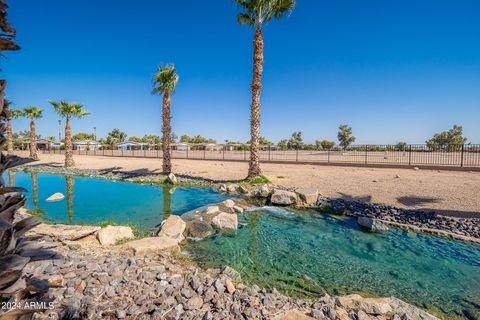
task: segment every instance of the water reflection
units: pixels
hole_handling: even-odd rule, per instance
[[[74,176],[68,175],[65,176],[66,190],[67,211],[68,217],[68,222],[69,224],[73,224],[74,210],[73,202],[74,198]]]
[[[14,187],[14,172],[12,170],[8,170],[9,184],[10,187]]]
[[[36,210],[38,207],[38,174],[36,173],[31,173],[31,184],[32,190],[33,204]]]
[[[170,216],[172,212],[171,203],[171,197],[175,190],[175,188],[174,187],[164,186],[166,187],[162,187],[163,205],[163,220],[165,220]]]

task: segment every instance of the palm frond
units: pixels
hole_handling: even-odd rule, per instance
[[[43,109],[36,107],[27,107],[23,109],[23,116],[28,117],[32,119],[38,119],[42,117]]]
[[[58,102],[50,100],[49,102],[53,107],[56,113],[61,117],[70,119],[71,118],[75,118],[80,119],[90,114],[89,112],[85,110],[83,105],[78,103],[69,103],[64,100],[59,100]]]
[[[170,65],[158,66],[158,72],[153,76],[152,81],[154,88],[152,91],[152,94],[164,94],[168,91],[172,95],[175,91],[176,87],[179,80],[179,77],[177,73],[173,64]]]

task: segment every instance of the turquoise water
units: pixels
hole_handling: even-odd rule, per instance
[[[119,224],[131,224],[142,230],[148,230],[156,226],[169,214],[179,215],[185,212],[204,205],[222,201],[227,198],[211,189],[201,188],[174,188],[144,185],[91,178],[45,174],[35,174],[20,172],[15,172],[14,177],[15,186],[27,188],[27,207],[31,210],[35,210],[42,218],[49,222],[73,224],[94,224],[106,221],[113,221]],[[65,199],[58,202],[48,202],[44,200],[56,192],[60,192],[65,195]],[[5,174],[5,180],[9,182],[9,175]]]
[[[354,220],[338,218],[314,212],[289,211],[285,209],[273,208],[244,214],[240,220],[247,225],[238,230],[237,236],[224,236],[201,242],[191,243],[184,249],[198,262],[205,267],[218,267],[230,265],[241,273],[243,279],[267,287],[272,287],[303,296],[317,296],[324,290],[331,294],[346,294],[354,292],[379,296],[394,296],[423,308],[438,312],[448,318],[464,318],[466,312],[480,316],[480,246],[393,229],[384,234],[362,233]]]

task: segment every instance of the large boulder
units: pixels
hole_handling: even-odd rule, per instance
[[[238,226],[238,219],[236,214],[231,214],[223,212],[222,212],[216,216],[212,219],[212,224],[217,228],[223,230],[237,230]]]
[[[207,206],[203,211],[204,214],[209,215],[219,212],[219,207],[217,206]]]
[[[125,248],[133,250],[137,255],[157,254],[166,251],[179,251],[180,249],[176,240],[172,238],[164,236],[157,237],[149,237],[129,242],[125,244]]]
[[[370,315],[384,315],[389,313],[393,311],[388,299],[382,298],[364,298],[356,293],[351,295],[342,296],[336,298],[336,304],[341,307],[348,310],[361,310],[366,313]]]
[[[53,194],[45,200],[48,202],[54,202],[63,200],[65,197],[62,193],[58,192]]]
[[[210,224],[210,223],[203,221],[197,220],[193,220],[190,224],[188,228],[188,236],[195,239],[202,239],[207,238],[213,235],[214,231],[214,230]]]
[[[108,246],[115,245],[118,240],[126,238],[134,238],[133,230],[129,227],[123,226],[108,226],[98,231],[97,236],[98,240],[102,246]]]
[[[186,227],[186,223],[183,219],[178,216],[170,215],[167,219],[162,222],[160,231],[158,235],[168,237],[174,239],[178,243],[184,240],[184,232]]]
[[[358,217],[357,222],[361,227],[366,229],[372,232],[383,232],[388,231],[388,227],[379,220],[374,218],[367,217],[361,216],[362,217]]]
[[[226,207],[229,208],[233,208],[235,206],[235,202],[233,200],[229,199],[226,200],[221,203]]]
[[[315,205],[317,202],[318,196],[319,194],[318,189],[310,188],[301,188],[296,190],[296,192],[304,203],[308,205]]]
[[[389,303],[393,310],[395,310],[396,314],[400,315],[400,319],[411,319],[434,320],[439,320],[438,318],[422,310],[395,297],[385,298]]]
[[[61,238],[72,241],[80,239],[95,233],[101,229],[100,227],[96,226],[88,226],[66,225],[59,224],[55,225],[51,225],[43,223],[33,229],[29,232],[32,234],[49,236],[53,238]]]
[[[297,203],[298,201],[297,194],[294,192],[284,190],[276,189],[275,189],[271,197],[271,203],[275,205],[292,205]]]

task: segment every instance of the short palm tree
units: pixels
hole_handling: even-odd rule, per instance
[[[80,119],[90,114],[90,113],[85,110],[83,105],[76,103],[69,103],[63,100],[57,102],[53,101],[49,101],[58,115],[66,119],[65,128],[65,167],[70,167],[74,166],[73,153],[72,137],[71,132],[70,119],[75,118]]]
[[[35,107],[28,107],[23,109],[23,115],[26,117],[30,118],[31,122],[30,123],[30,158],[36,160],[40,159],[38,157],[37,151],[36,144],[37,135],[36,137],[35,119],[38,119],[42,117],[43,109],[42,109]]]
[[[259,146],[260,134],[260,100],[262,84],[263,63],[264,59],[263,54],[264,45],[262,33],[262,25],[273,19],[279,19],[294,9],[295,5],[295,0],[234,0],[243,10],[237,17],[237,21],[243,25],[248,25],[251,29],[255,29],[253,44],[254,51],[253,54],[253,79],[251,85],[252,96],[251,109],[251,118],[250,122],[251,130],[250,156],[248,178],[254,178],[261,175]]]
[[[7,149],[8,155],[12,155],[14,150],[13,143],[12,119],[15,119],[23,116],[23,111],[19,110],[11,109],[6,109],[8,110],[6,114],[7,118]],[[10,102],[5,101],[6,106],[10,106]]]
[[[154,88],[151,94],[163,95],[162,108],[162,140],[163,162],[162,167],[163,173],[171,173],[171,157],[170,153],[171,131],[171,126],[170,122],[171,118],[170,113],[170,102],[171,96],[174,92],[179,79],[179,77],[175,70],[174,65],[166,65],[158,68],[158,72],[153,77],[153,84]]]

